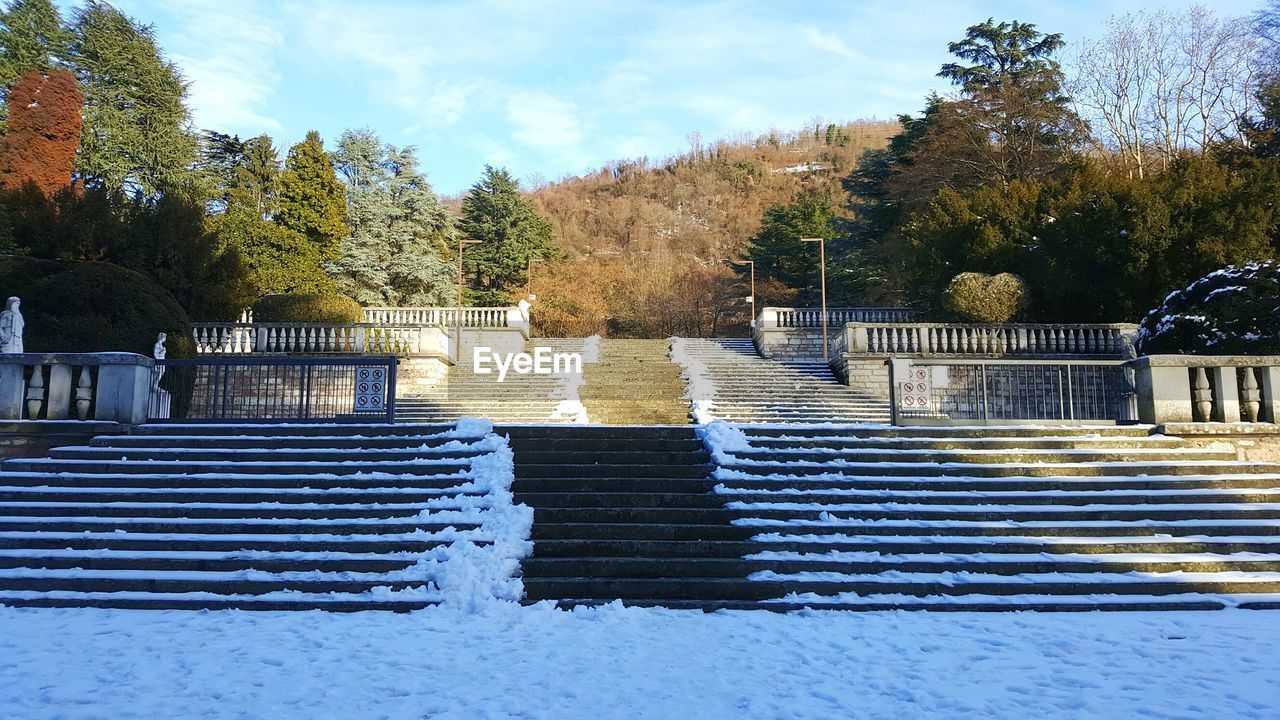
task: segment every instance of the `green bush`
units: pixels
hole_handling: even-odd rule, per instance
[[[944,298],[944,305],[957,319],[982,323],[1007,323],[1021,314],[1025,307],[1027,294],[1026,285],[1022,278],[1009,273],[1002,273],[994,276],[975,272],[967,272],[954,276],[947,288]]]
[[[1256,355],[1280,355],[1280,261],[1270,260],[1239,266],[1231,266],[1211,273],[1182,290],[1171,292],[1162,303],[1143,318],[1138,336],[1138,351],[1143,354]]]
[[[255,322],[285,322],[339,324],[364,322],[364,311],[358,302],[346,296],[325,294],[293,294],[291,295],[273,295],[262,298],[253,305],[253,313]]]
[[[194,357],[189,317],[173,296],[143,274],[107,263],[45,260],[0,254],[0,300],[12,296],[19,296],[25,321],[24,343],[26,352],[132,352],[150,356],[158,333],[167,332],[168,358]]]

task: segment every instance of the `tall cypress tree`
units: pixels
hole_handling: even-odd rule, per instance
[[[197,144],[186,105],[187,85],[176,66],[165,59],[149,26],[140,25],[105,2],[91,0],[75,14],[70,59],[85,94],[85,121],[77,170],[88,184],[151,195],[189,180],[197,155]]]
[[[289,150],[284,171],[279,180],[279,199],[275,219],[280,225],[306,236],[325,260],[332,261],[338,259],[341,240],[349,234],[346,190],[337,178],[331,158],[325,150],[318,132],[310,131],[303,142],[296,144]]]
[[[473,277],[472,286],[480,291],[480,302],[510,302],[509,291],[527,282],[526,273],[529,259],[544,259],[557,253],[553,240],[553,229],[550,221],[539,215],[534,207],[521,193],[517,182],[507,170],[486,165],[482,179],[473,186],[462,204],[463,217],[460,228],[467,238],[481,242],[466,253],[464,270]]]

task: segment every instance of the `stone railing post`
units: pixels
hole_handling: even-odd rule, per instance
[[[1259,380],[1262,396],[1260,418],[1269,423],[1280,424],[1280,366],[1258,367]]]
[[[1144,423],[1159,424],[1170,422],[1189,422],[1193,420],[1190,376],[1185,365],[1153,365],[1151,357],[1142,357],[1128,363],[1134,368],[1139,420]]]
[[[761,310],[758,322],[756,327],[763,328],[775,328],[779,327],[778,308],[766,307]]]

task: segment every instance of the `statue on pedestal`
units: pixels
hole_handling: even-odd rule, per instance
[[[525,322],[530,322],[530,311],[532,304],[537,298],[536,294],[530,294],[526,298],[522,298],[517,304],[520,313]]]
[[[24,321],[19,308],[20,302],[19,297],[9,297],[5,304],[5,309],[0,312],[0,353],[24,353],[23,343]]]
[[[165,345],[168,335],[164,332],[160,332],[153,347],[153,358],[156,360],[165,360],[167,353]],[[163,365],[157,363],[153,372],[152,387],[158,389],[160,381],[165,373],[166,369]]]

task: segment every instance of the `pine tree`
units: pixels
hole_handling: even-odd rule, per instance
[[[749,240],[744,253],[754,262],[757,279],[778,282],[792,289],[802,291],[802,301],[816,299],[819,274],[818,262],[819,256],[817,243],[803,242],[801,238],[832,238],[834,213],[829,195],[804,192],[792,203],[775,205],[765,210],[760,231]]]
[[[0,137],[0,187],[15,191],[30,183],[48,198],[70,186],[76,153],[80,141],[82,96],[72,75],[66,71],[35,68],[29,71],[13,86],[10,97],[15,101],[8,134]]]
[[[399,149],[385,144],[370,130],[345,131],[334,154],[334,163],[346,182],[350,233],[342,242],[338,260],[327,266],[340,290],[365,305],[445,305],[455,300],[456,271],[446,254],[456,237],[455,220],[440,203],[424,177],[417,169],[417,160],[412,148]]]
[[[0,110],[0,123],[7,112],[7,95],[9,90],[18,79],[32,69],[48,69],[56,67],[67,54],[70,36],[63,26],[60,14],[51,0],[12,0],[0,15],[0,98],[4,98],[5,107]]]
[[[277,223],[307,237],[326,262],[338,259],[340,243],[349,233],[346,191],[336,176],[332,161],[317,131],[310,131],[304,141],[293,146],[289,151],[283,174],[279,178],[279,201],[275,216]]]
[[[190,117],[186,105],[187,85],[176,66],[166,60],[157,44],[151,27],[140,25],[105,2],[91,0],[76,13],[69,59],[85,93],[85,121],[77,170],[88,184],[150,195],[191,180],[191,169],[197,158],[197,142],[190,128]]]
[[[464,271],[473,277],[472,287],[482,291],[481,300],[509,304],[511,290],[527,283],[526,273],[529,259],[545,259],[558,253],[553,243],[553,230],[550,221],[539,215],[533,205],[521,194],[517,181],[505,170],[486,165],[483,178],[473,186],[462,204],[461,232],[469,239],[481,242],[464,254]]]

